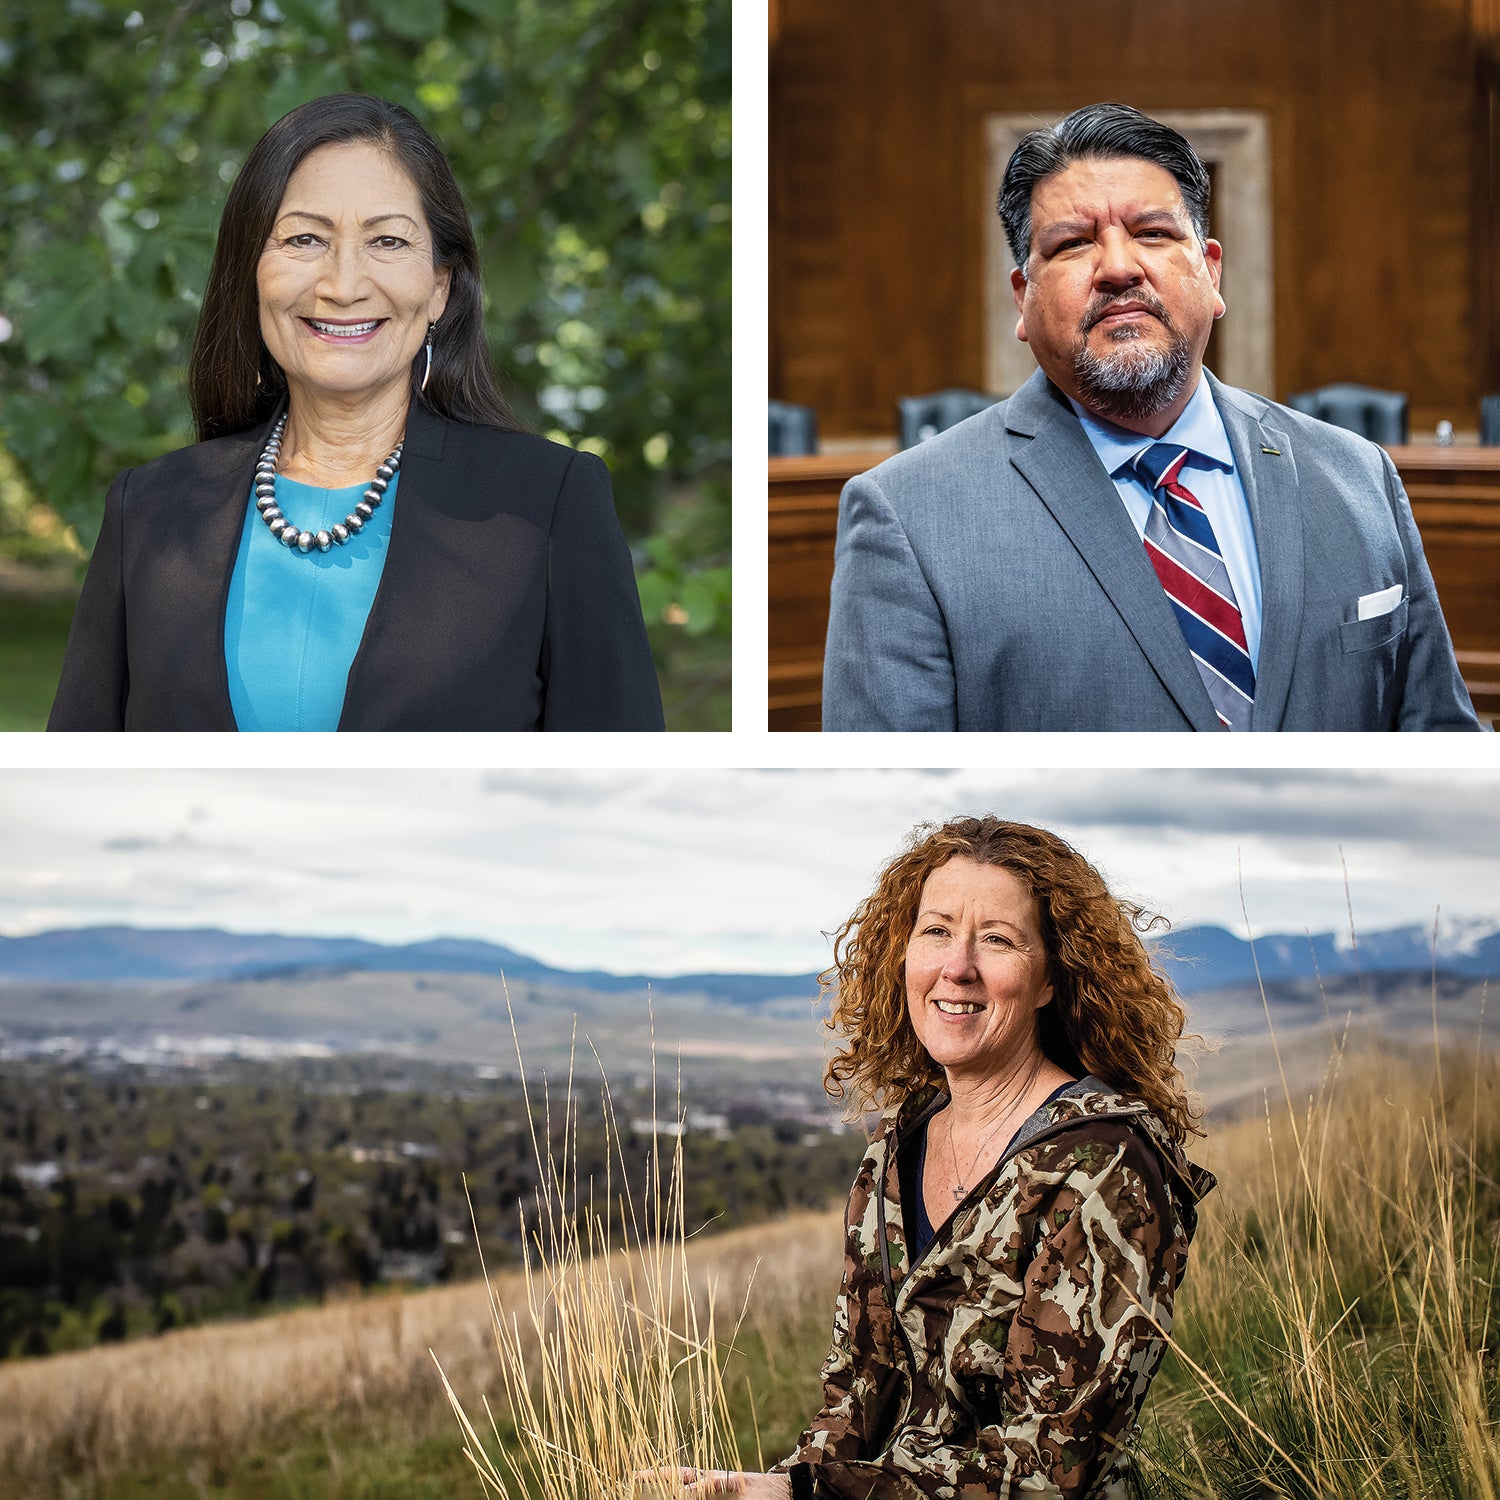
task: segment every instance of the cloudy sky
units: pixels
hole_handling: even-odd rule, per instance
[[[1347,930],[1342,853],[1359,930],[1433,921],[1433,912],[1500,920],[1500,772],[814,770],[253,772],[247,771],[11,771],[0,773],[0,934],[104,923],[352,935],[384,942],[466,935],[504,943],[561,966],[662,974],[700,970],[807,971],[827,962],[826,933],[842,920],[914,823],[987,810],[1054,828],[1096,862],[1116,889],[1163,911],[1178,927],[1214,921],[1242,933],[1240,873],[1253,932]]]

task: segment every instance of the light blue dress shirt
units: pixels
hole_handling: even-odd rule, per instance
[[[1102,422],[1069,398],[1072,407],[1111,478],[1143,543],[1152,501],[1150,490],[1133,472],[1134,459],[1156,440],[1190,450],[1179,477],[1183,485],[1199,500],[1211,524],[1240,608],[1250,659],[1257,669],[1262,620],[1262,593],[1257,549],[1248,505],[1222,419],[1213,400],[1208,381],[1202,377],[1182,414],[1162,438],[1153,440]]]
[[[400,474],[395,475],[369,523],[345,545],[303,554],[279,543],[259,516],[252,491],[231,581],[225,623],[225,654],[234,717],[240,731],[334,731],[341,715],[348,678],[384,568]],[[342,521],[362,497],[367,484],[328,490],[276,476],[276,502],[291,523],[315,532]]]

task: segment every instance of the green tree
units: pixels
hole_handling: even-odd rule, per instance
[[[0,0],[0,328],[0,438],[30,491],[92,543],[111,475],[192,439],[181,383],[224,195],[248,148],[275,119],[308,98],[347,89],[375,92],[412,108],[443,142],[470,203],[484,261],[491,345],[520,414],[540,430],[603,456],[612,472],[675,728],[728,727],[730,110],[729,0],[180,0],[74,0],[51,6]]]

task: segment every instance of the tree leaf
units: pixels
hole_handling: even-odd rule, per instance
[[[510,19],[515,9],[516,0],[452,0],[454,6],[479,20],[500,24]]]
[[[666,609],[674,600],[675,589],[670,579],[660,572],[653,570],[638,575],[637,581],[643,616],[647,623],[654,624],[660,622]]]
[[[114,399],[105,398],[91,403],[85,408],[83,414],[90,430],[106,448],[128,449],[139,443],[149,430],[149,425],[143,413],[131,405],[118,394]]]
[[[85,285],[55,288],[41,294],[24,317],[23,328],[25,344],[32,357],[39,361],[58,356],[80,356],[85,354],[105,332],[110,308],[110,289],[107,282],[97,280]]]
[[[689,617],[684,626],[690,636],[701,636],[711,631],[718,622],[719,610],[718,592],[711,579],[698,575],[692,575],[684,581],[680,594],[679,601]]]
[[[321,35],[331,40],[338,38],[341,25],[339,0],[277,0],[277,7],[289,23],[315,35]]]
[[[527,254],[508,251],[487,256],[485,263],[484,291],[490,318],[497,323],[509,322],[536,297],[541,279],[536,262]]]
[[[371,8],[383,23],[395,34],[413,40],[424,40],[440,34],[445,24],[445,8],[441,0],[370,0]]]
[[[268,127],[296,107],[313,99],[348,90],[348,79],[342,67],[337,63],[330,61],[311,67],[305,67],[283,76],[265,95],[265,122]]]

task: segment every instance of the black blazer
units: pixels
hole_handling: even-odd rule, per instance
[[[608,471],[598,458],[531,435],[448,421],[414,398],[409,414],[399,489],[384,569],[348,679],[339,730],[662,730],[662,708],[629,554],[614,511]],[[260,429],[198,444],[121,474],[108,491],[104,519],[72,624],[49,730],[235,730],[224,651],[225,612],[255,464],[270,430]]]

